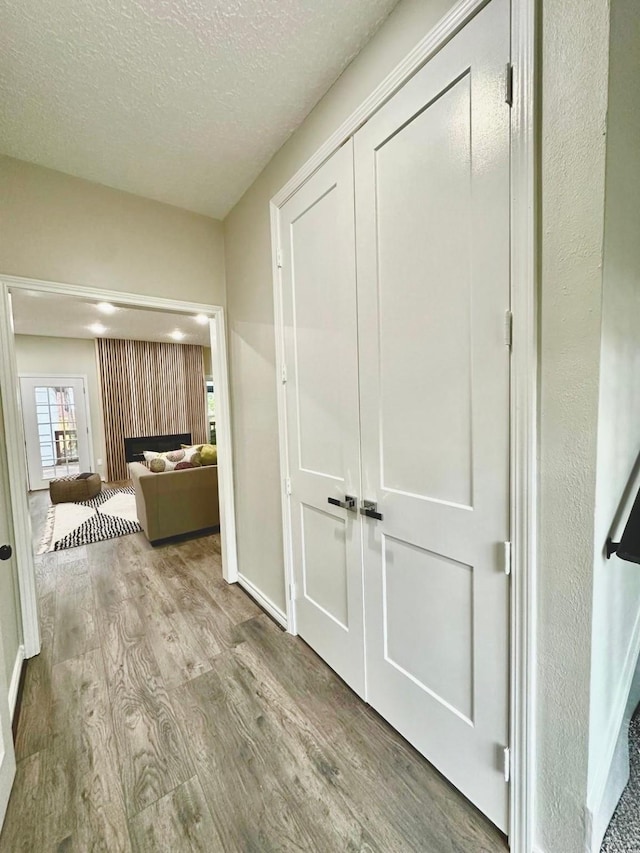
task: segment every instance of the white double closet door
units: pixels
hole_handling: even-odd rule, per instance
[[[509,589],[503,559],[509,532],[509,349],[505,342],[505,315],[510,306],[509,179],[509,108],[505,101],[505,66],[509,59],[509,3],[493,0],[385,105],[280,209],[280,233],[286,382],[287,440],[296,623],[298,632],[356,692],[369,702],[503,831],[508,827],[508,787],[504,779],[503,752],[508,743]],[[375,509],[363,515],[364,501],[376,502]]]

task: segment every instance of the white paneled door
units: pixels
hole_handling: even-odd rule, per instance
[[[507,827],[508,790],[504,780],[503,749],[508,745],[508,664],[509,586],[504,570],[505,541],[509,539],[509,349],[505,341],[505,316],[510,306],[509,187],[509,108],[505,101],[505,66],[509,58],[509,5],[507,0],[493,0],[355,135],[355,159],[363,482],[363,498],[376,501],[382,519],[366,518],[364,539],[367,687],[369,702],[504,831]]]
[[[363,609],[361,531],[356,498],[360,490],[360,462],[358,397],[357,311],[356,304],[353,163],[352,141],[347,142],[281,210],[280,225],[283,274],[283,317],[287,371],[287,421],[297,632],[362,696],[364,691]]]
[[[80,377],[65,377],[43,376],[39,377],[21,377],[20,382],[30,490],[46,489],[51,480],[92,470],[92,465],[88,425],[89,421],[84,379]]]
[[[508,0],[492,0],[395,95],[281,208],[280,229],[285,340],[288,462],[291,480],[291,523],[298,631],[339,674],[503,831],[508,827],[508,793],[504,762],[509,739],[509,585],[504,563],[510,526],[509,412],[510,350],[506,334],[510,305],[510,118],[505,96],[505,71],[510,55],[510,9]],[[328,497],[346,504],[352,495],[358,507],[327,504]]]

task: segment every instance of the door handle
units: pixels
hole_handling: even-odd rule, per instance
[[[330,497],[327,499],[329,504],[344,508],[348,510],[353,512],[357,512],[357,498],[353,497],[354,496],[345,495],[343,502],[338,499]]]
[[[2,545],[0,548],[0,560],[5,561],[10,559],[12,555],[12,549],[10,545]]]
[[[377,502],[374,501],[362,500],[360,510],[361,514],[374,519],[379,520],[383,520],[383,514],[377,511]]]

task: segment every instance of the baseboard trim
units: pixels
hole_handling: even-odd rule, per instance
[[[11,720],[13,721],[16,708],[21,678],[25,657],[25,652],[24,645],[20,645],[17,651],[12,674],[8,692],[8,700]]]
[[[600,812],[605,801],[605,795],[619,738],[625,719],[625,715],[633,683],[637,661],[640,654],[640,610],[637,615],[628,648],[616,696],[612,708],[606,733],[605,746],[588,792],[587,803],[587,829],[588,833],[587,849],[592,850],[594,843],[599,850],[600,842],[592,836],[596,826],[603,821]],[[606,828],[612,815],[608,815],[605,825]]]
[[[238,584],[273,618],[286,629],[288,627],[286,614],[265,595],[256,588],[253,583],[240,573],[238,573]]]

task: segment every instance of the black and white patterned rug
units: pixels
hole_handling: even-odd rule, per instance
[[[137,519],[134,488],[130,486],[104,490],[95,497],[87,501],[57,504],[52,506],[49,511],[41,544],[38,554],[81,546],[141,531],[141,527]]]

